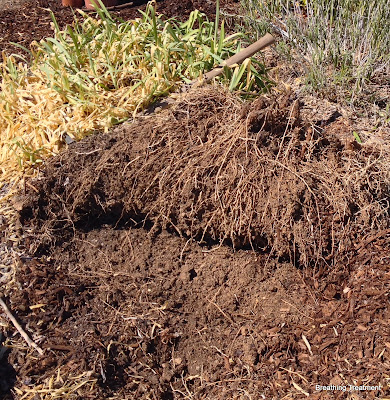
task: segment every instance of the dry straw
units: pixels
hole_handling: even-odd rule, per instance
[[[29,386],[24,385],[14,389],[14,390],[17,395],[19,400],[36,400],[75,399],[84,398],[84,396],[88,396],[96,391],[95,387],[96,385],[97,379],[92,376],[91,372],[84,372],[77,376],[63,376],[59,367],[56,374],[47,379],[43,383]]]

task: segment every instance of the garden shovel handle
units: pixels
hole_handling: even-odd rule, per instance
[[[240,64],[246,59],[252,56],[259,51],[271,45],[275,42],[275,38],[271,34],[267,33],[267,34],[249,46],[243,49],[238,53],[226,60],[221,64],[215,68],[211,71],[203,75],[203,79],[207,82],[219,75],[222,74],[224,66],[231,66],[235,64]],[[191,83],[195,83],[197,80],[196,80]]]

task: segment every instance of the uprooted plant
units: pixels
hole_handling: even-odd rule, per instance
[[[244,105],[236,98],[226,92],[206,87],[186,94],[173,108],[148,119],[135,122],[124,130],[91,145],[86,141],[78,151],[65,155],[50,165],[43,182],[33,182],[36,188],[22,213],[23,223],[35,226],[40,249],[56,242],[56,232],[73,234],[73,229],[92,229],[106,223],[118,225],[134,221],[150,221],[157,227],[169,227],[185,237],[208,243],[229,242],[236,248],[252,247],[293,261],[301,265],[328,262],[338,263],[339,256],[354,250],[356,242],[371,232],[389,228],[388,210],[390,198],[390,180],[387,157],[390,152],[388,146],[382,149],[358,144],[351,149],[336,135],[308,127],[299,117],[299,102],[288,95],[277,98],[261,97],[249,105]],[[83,162],[83,173],[75,173],[73,166]]]

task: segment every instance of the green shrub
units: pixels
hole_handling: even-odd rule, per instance
[[[283,39],[306,66],[308,83],[316,89],[326,88],[330,90],[340,88],[348,100],[354,100],[362,91],[366,82],[370,81],[375,75],[388,77],[390,72],[390,8],[387,0],[303,0],[299,1],[291,0],[241,0],[248,14],[246,19],[253,28],[261,35],[266,27],[275,29],[282,33]]]

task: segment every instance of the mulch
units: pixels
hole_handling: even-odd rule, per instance
[[[370,399],[390,394],[388,384],[390,331],[388,326],[389,256],[389,234],[376,239],[339,270],[322,272],[299,271],[290,263],[277,263],[266,256],[243,250],[234,252],[226,246],[206,248],[166,232],[153,235],[144,229],[118,229],[108,226],[82,233],[77,231],[72,242],[59,245],[50,262],[44,258],[22,262],[17,277],[24,290],[11,296],[14,310],[41,342],[46,354],[42,358],[24,350],[12,351],[8,358],[18,375],[20,388],[30,388],[50,378],[60,368],[62,376],[79,375],[86,371],[98,382],[93,391],[80,389],[77,398],[126,398],[185,399],[189,393],[194,399],[232,399],[241,394],[247,398],[279,399],[284,397],[305,398],[304,392],[314,399],[346,398],[343,391],[318,392],[315,385],[356,386],[381,386],[381,390],[356,391],[360,398]],[[29,310],[32,304],[45,304],[40,308]],[[367,254],[376,254],[368,261]]]

